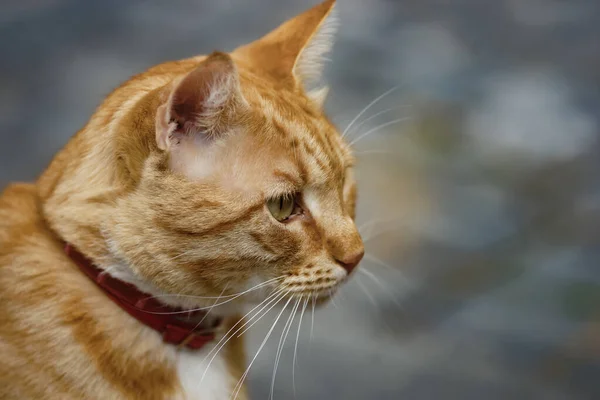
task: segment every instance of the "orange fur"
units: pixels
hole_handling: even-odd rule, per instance
[[[179,379],[176,364],[178,348],[163,343],[159,335],[124,313],[84,276],[61,250],[60,239],[71,243],[99,267],[153,295],[187,295],[160,298],[165,302],[184,307],[208,306],[214,302],[190,297],[232,295],[266,279],[281,278],[271,285],[243,296],[214,311],[227,317],[226,327],[237,323],[242,304],[263,300],[270,291],[283,290],[289,295],[325,298],[347,278],[346,267],[362,258],[363,245],[353,221],[357,190],[351,173],[353,162],[352,152],[320,109],[321,98],[310,98],[307,75],[321,61],[304,59],[321,55],[325,39],[319,36],[333,9],[334,1],[329,0],[290,20],[266,36],[228,54],[218,53],[158,65],[126,82],[109,95],[83,129],[60,151],[35,185],[12,185],[0,197],[0,346],[4,358],[0,364],[0,398],[39,398],[152,399],[184,398],[187,394]],[[302,213],[282,223],[273,219],[264,203],[269,199],[296,193]],[[232,388],[245,369],[243,344],[237,339],[227,343],[226,358]]]

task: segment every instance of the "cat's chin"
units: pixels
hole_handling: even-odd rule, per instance
[[[334,295],[332,294],[328,295],[322,296],[321,297],[317,297],[315,301],[315,308],[322,308],[328,305]]]
[[[315,308],[321,308],[327,306],[331,300],[336,294],[337,290],[335,289],[333,290],[329,290],[321,292],[313,293],[311,297],[315,299],[314,300]]]

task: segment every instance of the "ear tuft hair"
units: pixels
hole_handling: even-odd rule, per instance
[[[321,22],[300,53],[297,58],[293,68],[293,74],[306,88],[310,88],[311,84],[317,84],[321,79],[325,63],[330,60],[325,56],[331,52],[336,34],[340,24],[337,8],[334,4]]]
[[[307,95],[319,108],[323,107],[329,92],[329,87],[327,86],[322,86],[322,87],[308,91]]]

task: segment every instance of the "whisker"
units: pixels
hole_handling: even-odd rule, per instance
[[[397,268],[394,268],[394,267],[375,256],[371,254],[367,253],[366,255],[365,253],[365,258],[375,263],[375,264],[383,266],[395,271],[397,271]]]
[[[361,271],[366,276],[370,278],[389,296],[393,303],[397,306],[398,310],[402,316],[402,320],[396,315],[392,316],[395,321],[404,325],[408,322],[410,323],[410,327],[415,328],[422,328],[426,326],[426,321],[420,320],[419,318],[409,314],[403,304],[400,303],[397,294],[386,281],[378,278],[373,271],[369,271],[364,266],[356,271]],[[388,323],[387,319],[383,319],[388,329],[393,330]],[[383,314],[378,310],[381,316]]]
[[[363,241],[367,241],[372,239],[372,237],[377,236],[382,233],[402,228],[398,225],[387,226],[392,224],[406,220],[406,215],[397,215],[395,216],[390,216],[379,218],[374,218],[361,224],[358,228],[359,232],[363,237]],[[373,236],[372,232],[372,228],[376,227],[379,224],[385,224],[384,227],[388,229],[383,229],[377,232]],[[368,232],[365,229],[370,228]]]
[[[115,270],[119,267],[116,265],[112,266],[110,266],[102,270],[99,275],[100,276],[107,274],[111,275],[111,271]]]
[[[358,230],[361,235],[361,236],[365,236],[366,231],[365,233],[364,231],[367,227],[371,227],[380,222],[387,222],[388,218],[380,218],[376,219],[373,219],[366,222],[358,226]],[[363,237],[363,240],[365,240],[365,237]]]
[[[377,278],[373,272],[363,267],[356,270],[359,272],[370,278],[372,280],[383,290],[400,309],[403,309],[403,307],[398,301],[397,297],[391,289],[386,285],[378,278]]]
[[[330,289],[329,292],[329,297],[331,300],[331,304],[337,309],[339,309],[338,306],[335,301],[332,289]]]
[[[215,304],[209,309],[195,326],[193,330],[196,330],[208,316],[211,311],[213,310],[220,298],[221,297],[217,297],[216,301],[215,299]],[[229,282],[228,282],[223,289],[221,293],[221,295],[223,294],[229,285]]]
[[[261,319],[273,308],[279,303],[277,302],[270,307],[269,308],[261,317],[257,319],[245,328],[242,332],[238,334],[238,337],[240,337],[246,332],[250,329]],[[281,298],[285,297],[286,294],[285,291],[279,300],[281,300]],[[248,321],[249,322],[252,320]]]
[[[383,234],[400,230],[406,231],[410,230],[410,227],[402,224],[395,224],[397,225],[386,226],[374,232],[372,230],[368,231],[369,235],[365,235],[363,238],[363,242],[366,243]],[[403,217],[400,217],[393,220],[386,221],[389,223],[393,222],[396,220],[402,220]]]
[[[283,328],[276,354],[273,373],[271,385],[271,390],[269,400],[273,399],[274,387],[278,365],[283,351],[283,348],[293,322],[293,319],[296,313],[298,307],[300,303],[300,298],[298,298],[293,308],[287,321]]]
[[[296,395],[295,372],[296,363],[299,338],[303,316],[305,311],[306,310],[309,298],[307,297],[304,301],[300,316],[299,318],[297,335],[296,336],[296,340],[294,350],[294,352],[292,370],[292,376],[294,398]]]
[[[284,289],[281,289],[271,294],[237,321],[223,337],[219,341],[206,356],[202,362],[206,361],[212,354],[212,357],[204,371],[200,382],[202,382],[211,364],[219,352],[236,333],[259,314],[274,301],[276,301],[276,303],[284,297]],[[261,310],[257,312],[247,321],[244,319],[263,304],[266,303]],[[235,332],[228,336],[237,326],[243,322],[244,322]]]
[[[410,108],[413,106],[409,105],[401,105],[401,106],[389,108],[385,110],[381,111],[378,112],[367,118],[363,120],[354,127],[354,130],[357,130],[362,126],[368,122],[382,115],[390,112],[391,111],[398,110],[404,108]]]
[[[309,337],[311,344],[312,342],[313,335],[314,329],[314,320],[316,301],[316,297],[313,295],[311,299],[312,305],[311,320],[310,339]]]
[[[402,117],[377,126],[360,135],[349,143],[349,146],[352,146],[362,139],[373,133],[374,133],[385,127],[401,122],[411,119],[411,117]]]
[[[374,105],[379,101],[394,91],[398,89],[401,85],[397,85],[386,91],[382,94],[377,97],[372,101],[358,113],[352,121],[351,121],[343,132],[341,136],[343,139],[348,132],[351,128],[354,123],[367,111]]]
[[[342,303],[343,304],[345,303],[346,295],[344,294],[344,290],[339,290],[335,293],[335,297],[338,297],[339,299]]]
[[[276,325],[280,318],[283,313],[292,299],[292,297],[290,297],[276,318],[272,326],[267,333],[264,339],[256,353],[247,368],[238,381],[233,390],[234,390],[233,400],[236,399],[243,384],[243,382],[255,360],[266,343]]]
[[[392,272],[400,277],[408,287],[413,287],[414,283],[399,269],[394,267],[373,255],[366,252],[365,256],[365,260],[370,262],[374,265],[382,266],[386,268]]]
[[[356,283],[358,284],[361,289],[369,299],[373,305],[377,308],[377,303],[370,293],[369,292],[364,284],[358,279],[356,279]],[[359,278],[358,275],[357,278]]]
[[[379,318],[385,326],[387,330],[391,333],[394,333],[394,331],[390,326],[387,319],[383,314],[378,305],[376,301],[369,292],[367,288],[359,278],[361,277],[357,276],[356,277],[356,282],[359,286],[361,289],[369,299],[375,311],[379,316]]]
[[[248,292],[253,290],[258,287],[274,281],[280,280],[284,278],[284,275],[279,277],[273,278],[258,284],[255,286],[245,291],[223,296],[198,296],[194,295],[176,294],[167,294],[151,296],[144,299],[156,299],[166,297],[178,297],[187,298],[206,299],[225,298],[237,296]]]
[[[196,249],[190,249],[185,251],[184,251],[176,256],[175,256],[169,259],[172,261],[173,261],[177,259],[187,255],[192,254],[198,250]]]
[[[197,311],[204,310],[213,307],[222,305],[230,302],[243,295],[260,288],[266,286],[275,281],[280,280],[284,278],[284,276],[279,277],[271,279],[261,283],[251,288],[237,294],[233,297],[218,304],[211,306],[200,307],[198,308],[179,311],[167,312],[153,312],[140,309],[140,310],[150,314],[163,315],[182,314]],[[174,295],[177,296],[182,296],[180,295]]]

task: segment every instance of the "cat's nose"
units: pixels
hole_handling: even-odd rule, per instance
[[[349,275],[353,271],[362,259],[364,255],[364,248],[362,248],[355,252],[351,253],[346,256],[340,258],[336,258],[336,260],[347,272]]]

